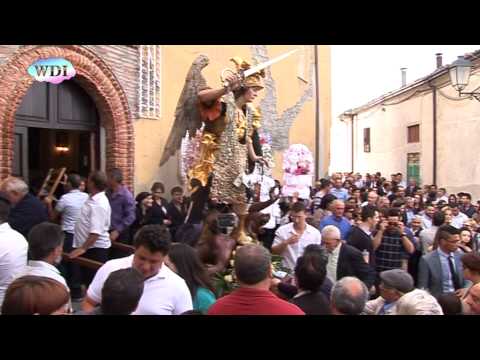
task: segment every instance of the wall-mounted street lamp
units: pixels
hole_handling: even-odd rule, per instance
[[[458,92],[459,96],[466,95],[474,98],[478,101],[480,101],[480,91],[466,92],[462,92],[468,85],[471,72],[473,66],[472,62],[464,58],[464,56],[458,56],[457,60],[450,65],[449,73],[451,84]]]

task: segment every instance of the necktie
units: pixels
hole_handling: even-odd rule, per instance
[[[453,284],[454,285],[454,289],[457,290],[461,288],[459,280],[457,275],[455,271],[453,254],[448,257],[449,266]]]

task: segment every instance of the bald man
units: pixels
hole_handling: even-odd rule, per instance
[[[281,299],[270,291],[273,277],[272,273],[271,256],[270,252],[262,246],[258,245],[248,245],[237,248],[235,256],[235,274],[240,287],[231,293],[219,299],[208,310],[208,315],[302,315],[306,314],[297,306]]]

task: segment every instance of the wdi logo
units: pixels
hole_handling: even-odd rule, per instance
[[[49,58],[47,59],[41,59],[30,65],[27,71],[36,81],[44,82],[49,82],[53,84],[59,84],[65,80],[69,80],[77,74],[73,66],[68,60],[61,58]]]

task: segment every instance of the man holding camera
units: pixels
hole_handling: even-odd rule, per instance
[[[377,273],[387,270],[396,269],[407,269],[408,259],[410,255],[415,251],[414,245],[405,232],[405,226],[400,220],[400,216],[399,209],[391,208],[388,212],[387,221],[383,221],[379,224],[379,228],[373,240],[373,245],[376,252],[376,267]]]

